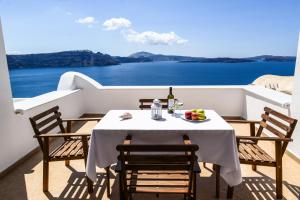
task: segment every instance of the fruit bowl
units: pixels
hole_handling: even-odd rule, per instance
[[[205,111],[202,109],[191,109],[193,110],[186,111],[184,116],[181,117],[187,121],[198,122],[207,121],[207,116],[206,118]]]
[[[182,119],[189,122],[197,123],[209,121],[209,118],[207,118],[199,120],[200,119],[197,120],[187,119],[183,116],[181,116],[181,120]]]

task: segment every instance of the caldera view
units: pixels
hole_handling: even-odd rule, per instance
[[[158,54],[153,54],[146,52],[139,52],[126,57],[115,56],[99,53],[95,53],[87,51],[70,51],[53,53],[22,55],[8,55],[8,64],[10,68],[10,72],[13,95],[15,97],[31,97],[55,90],[59,79],[62,74],[68,71],[76,71],[87,75],[104,85],[109,86],[114,86],[163,85],[240,85],[251,84],[256,79],[264,75],[269,74],[285,76],[293,76],[295,67],[296,58],[291,56],[260,56],[245,58],[212,58],[181,56],[174,56]],[[43,87],[34,87],[37,85],[43,85]]]

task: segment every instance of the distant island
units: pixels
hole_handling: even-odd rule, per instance
[[[86,50],[82,51],[68,51],[52,53],[31,54],[17,55],[7,55],[7,59],[8,65],[11,68],[34,67],[56,67],[58,66],[63,67],[86,66],[101,66],[116,65],[120,63],[109,55],[100,53],[100,52],[96,53]]]
[[[212,63],[232,63],[253,62],[265,62],[276,61],[280,62],[291,61],[296,61],[296,57],[290,56],[280,56],[264,55],[252,57],[240,58],[219,57],[215,58],[196,57],[182,56],[172,55],[154,54],[147,52],[138,52],[129,56],[129,57],[138,58],[148,58],[152,60],[153,61],[168,61],[187,62],[191,62]]]
[[[275,61],[279,62],[290,61],[295,61],[297,57],[287,56],[279,56],[265,55],[253,57],[243,58],[234,58],[224,57],[212,58],[198,57],[182,56],[172,55],[154,54],[147,52],[138,52],[128,56],[129,57],[113,56],[109,55],[98,52],[97,53],[87,50],[79,50],[75,51],[67,51],[51,53],[30,54],[18,55],[7,55],[7,59],[9,67],[10,68],[37,67],[70,67],[81,66],[85,67],[92,66],[104,66],[117,65],[123,63],[153,62],[162,61],[190,62],[213,63],[231,63],[254,62],[266,62]]]

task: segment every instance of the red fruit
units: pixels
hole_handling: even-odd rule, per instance
[[[199,115],[197,114],[199,113],[192,113],[192,120],[198,120]]]
[[[186,111],[185,114],[185,118],[188,119],[192,119],[192,112],[190,111]]]

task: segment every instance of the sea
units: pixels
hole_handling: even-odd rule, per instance
[[[56,90],[60,76],[64,73],[69,71],[80,72],[92,78],[104,86],[169,86],[182,86],[187,85],[191,86],[198,85],[243,85],[252,83],[257,78],[263,75],[268,74],[288,76],[294,75],[295,66],[295,62],[256,62],[234,63],[214,63],[170,62],[149,62],[145,63],[128,63],[112,66],[72,67],[48,67],[34,68],[28,67],[9,70],[13,96],[15,98],[27,98],[37,96],[52,91]]]

